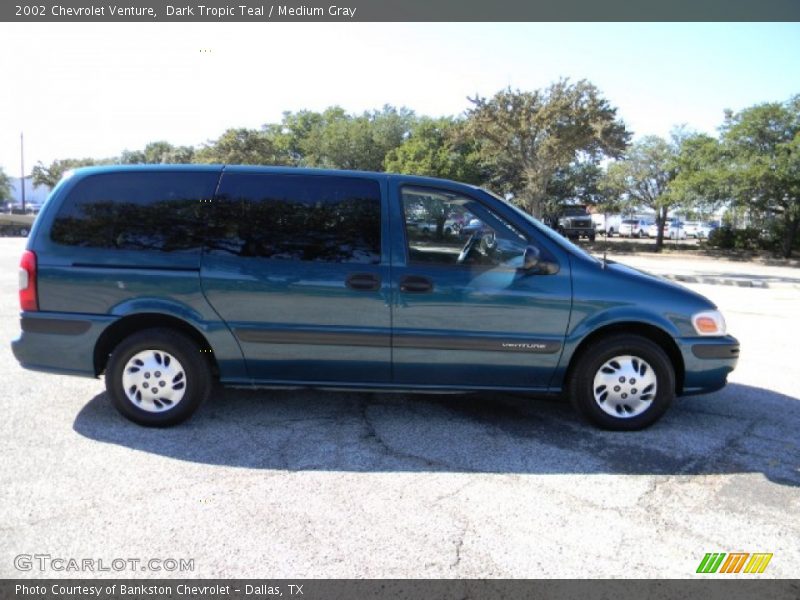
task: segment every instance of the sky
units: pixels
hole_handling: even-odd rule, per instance
[[[26,174],[38,161],[48,164],[57,158],[110,157],[161,139],[177,145],[202,145],[231,127],[255,127],[280,120],[283,111],[320,110],[335,104],[356,113],[390,104],[430,116],[459,115],[469,107],[468,96],[490,96],[506,86],[527,90],[542,88],[563,77],[589,80],[600,89],[635,136],[667,135],[676,124],[714,135],[726,108],[739,110],[760,102],[783,101],[800,92],[800,23],[669,24],[483,23],[0,23],[0,168],[13,177],[20,173],[20,132],[24,132]]]

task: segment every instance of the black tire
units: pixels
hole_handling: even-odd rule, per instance
[[[197,344],[179,331],[167,329],[146,329],[131,335],[118,344],[110,356],[105,375],[106,388],[112,403],[123,416],[140,425],[154,427],[165,427],[175,425],[189,418],[208,397],[213,383],[210,366]],[[141,406],[129,397],[123,384],[123,372],[129,361],[139,354],[153,350],[153,356],[161,356],[165,353],[176,359],[184,377],[175,376],[178,381],[176,388],[184,381],[182,397],[172,406],[167,405],[165,400],[160,406],[167,406],[155,412],[141,408],[147,404],[147,397]],[[153,372],[154,389],[156,379]],[[151,401],[158,403],[158,399]]]
[[[590,242],[594,243],[596,238],[595,234],[590,234],[588,237]]]
[[[647,338],[631,334],[619,334],[598,340],[582,350],[571,370],[567,385],[567,391],[576,410],[585,420],[602,429],[622,431],[630,431],[643,429],[655,423],[669,407],[675,395],[675,373],[672,363],[662,348]],[[604,410],[601,406],[601,400],[595,400],[594,387],[595,376],[602,377],[600,371],[610,360],[624,356],[631,356],[651,367],[656,379],[655,394],[651,399],[639,405],[646,406],[640,414],[615,416],[605,411],[612,409],[613,403],[609,402]]]

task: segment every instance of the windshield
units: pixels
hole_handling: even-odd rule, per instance
[[[602,262],[598,259],[579,246],[575,244],[546,225],[534,217],[500,196],[483,188],[479,188],[483,191],[508,206],[545,236],[551,239],[561,246],[565,246],[574,253],[597,263]]]

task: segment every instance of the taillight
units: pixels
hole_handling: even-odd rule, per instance
[[[37,260],[34,251],[25,250],[21,258],[19,272],[19,298],[22,311],[38,311],[37,278]]]

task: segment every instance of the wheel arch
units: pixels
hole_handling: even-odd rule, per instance
[[[685,372],[685,367],[682,355],[677,344],[669,333],[653,324],[635,321],[618,322],[599,327],[584,337],[579,343],[572,355],[566,370],[564,381],[568,382],[583,353],[594,343],[604,338],[618,334],[638,335],[651,341],[663,349],[672,364],[675,374],[675,393],[679,396],[683,387]]]
[[[94,363],[95,376],[99,376],[106,368],[110,354],[117,345],[127,337],[141,330],[152,328],[159,328],[176,330],[184,334],[195,342],[201,350],[203,355],[208,362],[214,376],[219,377],[219,368],[212,348],[204,334],[191,324],[177,317],[160,313],[134,313],[118,319],[103,331],[95,345],[93,357]]]

